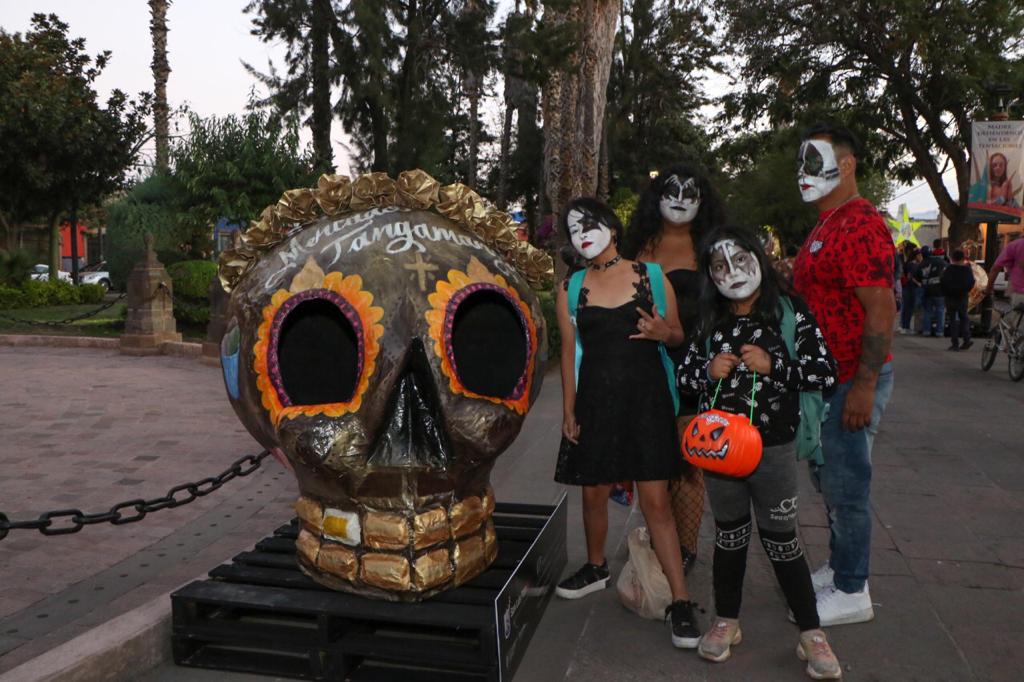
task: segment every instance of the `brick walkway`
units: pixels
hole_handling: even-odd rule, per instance
[[[220,473],[240,456],[261,451],[236,418],[225,397],[220,371],[193,359],[161,357],[135,358],[105,350],[0,347],[0,433],[4,434],[0,466],[0,509],[13,519],[31,519],[44,511],[73,507],[89,512],[104,511],[124,499],[160,497],[176,484]],[[34,531],[13,531],[0,547],[0,672],[116,613],[123,612],[217,564],[234,547],[245,548],[288,514],[295,488],[293,480],[272,457],[255,474],[229,482],[219,491],[185,506],[156,512],[141,522],[122,526],[93,526],[73,535],[46,537]],[[266,510],[274,519],[256,523]]]
[[[1009,382],[1002,354],[989,374],[978,370],[979,343],[969,353],[946,353],[947,340],[899,337],[896,342],[896,390],[876,444],[872,591],[877,618],[870,624],[832,628],[830,634],[848,680],[1016,680],[1024,666],[1024,498],[1024,385]],[[80,502],[91,510],[137,494],[161,494],[173,484],[217,472],[238,456],[256,449],[229,409],[217,370],[186,359],[124,357],[105,351],[0,348],[0,430],[8,446],[0,454],[0,509],[21,516]],[[92,528],[73,536],[45,538],[35,533],[14,533],[0,545],[0,672],[201,574],[249,546],[289,516],[296,489],[290,475],[269,459],[266,468],[196,503],[120,528]],[[640,620],[621,607],[612,589],[576,602],[552,601],[515,679],[524,682],[654,680],[806,680],[792,649],[796,639],[766,558],[754,542],[748,567],[743,616],[744,642],[726,665],[713,665],[671,647],[663,623]],[[499,459],[492,480],[499,500],[550,503],[564,490],[551,480],[561,421],[557,374],[549,374],[540,399],[515,445]],[[819,499],[804,480],[801,498],[802,537],[813,564],[823,560],[827,535]],[[608,553],[614,577],[625,560],[624,531],[642,522],[639,513],[612,504]],[[184,669],[167,664],[139,678],[149,682],[267,680],[271,678]],[[710,518],[706,515],[700,557],[689,588],[710,611]],[[585,557],[577,491],[570,489],[569,571]]]

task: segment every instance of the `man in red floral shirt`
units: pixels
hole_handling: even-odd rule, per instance
[[[803,200],[817,204],[820,218],[798,254],[794,267],[794,287],[804,297],[822,329],[828,346],[838,364],[840,386],[828,399],[829,415],[822,427],[823,466],[812,466],[812,473],[827,505],[830,527],[830,560],[811,576],[817,593],[819,619],[822,626],[861,622],[874,618],[868,585],[871,527],[870,505],[871,453],[874,436],[894,385],[890,352],[896,309],[893,286],[895,248],[888,227],[874,206],[859,196],[856,179],[858,141],[848,129],[818,123],[805,133],[798,160],[798,180]]]

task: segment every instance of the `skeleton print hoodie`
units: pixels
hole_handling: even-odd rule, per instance
[[[678,370],[680,391],[700,394],[700,411],[708,410],[718,382],[710,379],[708,372],[710,361],[719,353],[740,354],[740,348],[747,344],[758,345],[771,356],[772,371],[766,378],[758,373],[756,393],[752,394],[754,383],[752,372],[741,362],[722,382],[715,408],[732,413],[749,416],[754,401],[753,424],[759,429],[765,446],[780,445],[794,440],[800,419],[799,392],[803,390],[826,390],[836,385],[836,363],[828,349],[821,331],[804,301],[797,297],[791,297],[795,319],[795,348],[797,359],[792,359],[783,340],[780,321],[767,323],[756,313],[746,316],[731,316],[726,322],[712,330],[708,342],[698,338],[689,344],[686,355]],[[705,351],[710,345],[710,354]]]

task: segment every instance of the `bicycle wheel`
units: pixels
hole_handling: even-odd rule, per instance
[[[1008,350],[1008,369],[1010,378],[1014,381],[1019,381],[1024,378],[1024,338],[1018,337]]]
[[[981,367],[984,371],[988,371],[994,363],[1001,341],[1001,332],[997,327],[991,331],[990,335],[983,348],[981,354]]]

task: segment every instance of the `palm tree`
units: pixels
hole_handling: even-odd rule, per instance
[[[153,46],[153,58],[151,64],[154,81],[154,97],[153,110],[156,145],[156,157],[155,164],[158,171],[168,170],[169,154],[169,113],[166,88],[170,70],[167,54],[167,36],[168,30],[166,18],[168,9],[172,0],[149,0],[151,15],[150,29]]]
[[[551,73],[543,89],[544,148],[547,195],[553,212],[557,214],[574,196],[594,196],[598,189],[600,150],[615,36],[621,0],[581,0],[573,3],[552,3],[545,7],[544,21],[556,25],[569,25],[574,28],[576,49],[563,67]]]

